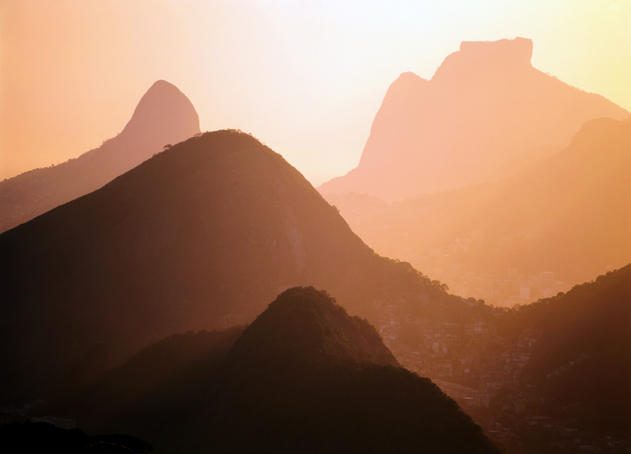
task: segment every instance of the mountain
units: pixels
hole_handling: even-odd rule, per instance
[[[148,355],[171,369],[150,377],[163,383],[152,392],[141,391],[132,399],[111,394],[101,395],[99,390],[123,388],[117,380],[121,375],[114,371],[102,382],[86,392],[94,413],[84,422],[95,431],[118,427],[147,437],[157,449],[172,452],[415,452],[473,453],[497,452],[480,430],[455,404],[427,379],[419,377],[400,367],[373,327],[364,320],[350,316],[325,293],[311,288],[291,288],[280,295],[240,335],[222,359],[198,349],[198,356],[185,354],[192,358],[189,366],[170,364],[170,343],[162,342],[148,348],[152,353],[140,353],[122,368],[137,369],[136,363]],[[197,335],[188,335],[190,346]],[[162,366],[153,366],[150,370],[163,370]],[[128,403],[120,408],[121,400]]]
[[[304,177],[281,157],[249,135],[233,131],[220,131],[193,137],[158,154],[94,192],[48,212],[0,236],[0,285],[3,289],[0,356],[5,366],[0,372],[1,390],[12,390],[5,398],[20,399],[48,393],[53,384],[71,386],[95,376],[99,370],[122,361],[141,347],[173,333],[204,329],[218,329],[248,323],[283,289],[298,285],[314,285],[334,291],[343,307],[370,320],[381,329],[394,326],[393,315],[411,325],[418,319],[437,324],[452,320],[465,320],[489,313],[491,309],[447,294],[439,283],[428,279],[408,265],[378,256],[353,233],[334,207],[330,206]]]
[[[327,388],[341,405],[350,394],[369,408],[388,408],[388,401],[416,415],[417,407],[401,407],[396,399],[376,400],[360,383],[390,390],[383,383],[403,374],[392,388],[404,390],[418,379],[403,371],[363,375],[356,365],[372,361],[370,368],[388,368],[389,355],[377,347],[370,329],[309,305],[291,320],[321,320],[314,324],[278,326],[286,311],[274,309],[257,324],[220,333],[171,335],[199,329],[216,330],[249,323],[286,287],[314,284],[337,295],[340,306],[372,323],[401,366],[434,380],[495,438],[511,441],[496,434],[504,428],[519,441],[514,445],[533,444],[550,430],[565,434],[564,420],[548,419],[549,430],[536,421],[522,418],[524,405],[538,401],[533,376],[530,387],[519,382],[541,336],[527,311],[492,308],[476,300],[449,295],[441,283],[429,279],[407,264],[378,256],[355,235],[342,218],[299,173],[275,153],[250,136],[234,131],[219,131],[195,137],[167,149],[98,190],[0,235],[0,285],[3,289],[0,324],[0,401],[37,411],[105,376],[102,391],[93,389],[79,401],[87,405],[92,397],[108,405],[90,405],[79,413],[95,424],[132,422],[137,430],[110,428],[107,432],[131,433],[154,443],[150,434],[159,432],[188,444],[199,420],[206,430],[217,406],[244,409],[239,415],[261,415],[253,403],[264,403],[265,388],[237,395],[239,382],[248,387],[259,376],[272,386],[275,373],[243,365],[246,360],[272,366],[275,362],[264,352],[278,348],[280,364],[300,360],[284,391],[269,392],[268,400],[294,395],[304,409]],[[309,377],[323,363],[331,366],[341,383],[313,384],[309,392],[294,387],[301,370]],[[211,426],[232,438],[238,417]],[[215,400],[215,394],[228,397],[253,396],[251,400]],[[128,360],[136,351],[167,336],[171,336]],[[611,336],[623,340],[626,333],[612,326]],[[580,445],[571,435],[568,443],[575,452]],[[347,409],[336,407],[330,414],[349,414]],[[343,383],[352,382],[358,394],[352,394]],[[270,333],[293,335],[291,342]],[[610,443],[601,431],[598,443]],[[409,403],[414,392],[402,391]],[[95,420],[91,408],[104,418]],[[332,326],[327,335],[320,327]]]
[[[154,83],[141,99],[128,123],[119,135],[106,141],[99,147],[59,165],[32,170],[0,182],[0,232],[8,230],[49,210],[95,190],[119,175],[134,167],[161,150],[164,145],[176,143],[200,132],[198,116],[193,106],[187,97],[173,85],[165,81],[161,80]]]
[[[588,449],[595,452],[629,452],[631,448],[631,361],[631,264],[601,276],[594,280],[577,286],[569,291],[507,312],[503,329],[511,333],[512,341],[505,340],[501,349],[487,352],[489,362],[495,361],[495,370],[507,378],[488,377],[485,389],[492,390],[486,405],[475,408],[466,404],[462,407],[486,428],[504,427],[509,441],[503,440],[514,452],[533,453],[572,453]]]
[[[446,58],[430,80],[426,80],[412,73],[404,73],[391,85],[375,118],[358,166],[346,175],[327,182],[318,189],[325,195],[352,193],[368,194],[387,201],[398,201],[423,194],[449,190],[507,175],[527,166],[565,146],[586,121],[599,117],[624,118],[629,113],[599,95],[585,93],[531,66],[532,41],[524,38],[491,42],[463,42],[459,50]]]
[[[576,286],[569,292],[522,308],[519,316],[527,326],[536,326],[541,336],[524,371],[522,380],[533,388],[542,403],[540,409],[584,430],[608,433],[621,434],[631,437],[631,361],[631,264],[601,276],[595,281]]]
[[[622,266],[631,260],[631,244],[628,233],[631,229],[631,182],[627,169],[631,167],[631,120],[598,119],[587,122],[564,150],[517,174],[496,182],[477,185],[388,205],[358,203],[357,197],[331,197],[356,232],[379,252],[410,261],[417,267],[446,282],[459,294],[471,295],[498,304],[508,305],[525,302],[566,290],[574,283],[587,281],[593,276]]]

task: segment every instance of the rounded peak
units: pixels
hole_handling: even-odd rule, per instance
[[[631,118],[620,120],[604,117],[592,119],[584,123],[572,139],[570,146],[574,148],[593,150],[597,155],[604,157],[611,158],[611,152],[608,154],[601,153],[603,148],[620,146],[624,143],[631,143]],[[627,152],[624,156],[629,156]]]
[[[383,343],[376,330],[367,322],[357,317],[352,317],[325,292],[311,287],[295,287],[284,291],[269,306],[245,331],[233,350],[233,359],[241,363],[254,364],[278,360],[290,362],[312,363],[333,362],[339,361],[357,363],[369,363],[381,365],[398,365],[396,359]]]
[[[423,78],[412,72],[402,72],[399,76],[390,86],[389,91],[390,95],[393,92],[403,92],[407,93],[416,91],[420,89],[426,85],[429,81]]]
[[[159,79],[152,84],[148,91],[148,92],[152,90],[159,89],[164,89],[168,88],[169,89],[173,89],[179,91],[179,90],[176,86],[169,82],[165,80],[161,79]]]
[[[164,80],[155,81],[141,98],[131,118],[121,134],[163,134],[170,137],[174,133],[181,140],[199,132],[199,120],[197,112],[188,97],[174,85]]]
[[[443,62],[436,72],[432,79],[433,80],[455,76],[459,77],[472,71],[489,70],[493,71],[500,70],[504,71],[514,69],[531,68],[531,62],[533,47],[532,39],[517,37],[513,39],[503,39],[495,41],[465,41],[461,42],[459,50],[449,55]]]
[[[427,82],[427,80],[410,71],[408,71],[400,74],[398,78],[396,79],[394,83],[420,83]]]
[[[179,143],[173,145],[168,143],[163,149],[172,151],[173,157],[177,159],[187,154],[189,155],[194,154],[201,156],[211,155],[216,158],[220,156],[226,156],[245,151],[249,151],[261,154],[276,157],[282,157],[277,153],[272,150],[253,135],[237,129],[220,129],[222,130],[209,131],[198,133]]]

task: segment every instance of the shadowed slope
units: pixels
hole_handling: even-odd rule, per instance
[[[9,366],[2,371],[16,387],[37,389],[59,380],[68,381],[67,371],[78,367],[96,345],[116,362],[149,342],[172,333],[191,329],[220,328],[250,321],[276,293],[292,285],[313,284],[334,290],[346,308],[375,321],[385,313],[379,309],[390,299],[393,305],[413,305],[411,301],[423,300],[416,312],[440,312],[441,316],[466,317],[477,308],[464,307],[460,299],[446,295],[442,288],[408,266],[375,255],[348,227],[336,210],[283,158],[248,135],[231,131],[219,131],[192,138],[158,155],[92,193],[49,212],[0,236],[0,264],[5,271],[0,277],[4,294],[1,330],[3,354]]]
[[[400,200],[422,194],[457,188],[512,173],[565,146],[585,121],[599,117],[624,118],[629,113],[600,96],[580,91],[531,66],[532,41],[522,38],[489,42],[463,42],[459,50],[446,58],[431,80],[425,80],[411,73],[404,73],[390,87],[376,116],[359,165],[345,176],[334,179],[319,188],[323,194],[364,193],[390,201]]]
[[[55,207],[95,190],[114,178],[139,164],[161,150],[164,145],[179,142],[199,132],[199,120],[193,105],[183,93],[170,83],[161,80],[154,83],[141,99],[134,112],[133,116],[120,134],[106,141],[99,147],[59,165],[32,170],[0,182],[0,232],[10,229],[39,215]]]
[[[631,264],[601,276],[595,280],[575,287],[567,293],[526,306],[518,312],[518,316],[526,326],[534,326],[541,330],[541,338],[534,348],[522,380],[530,385],[542,403],[540,411],[555,415],[555,419],[595,432],[631,435]]]
[[[447,397],[432,383],[399,367],[373,327],[363,320],[350,316],[327,295],[312,288],[292,288],[281,294],[242,334],[219,367],[203,369],[206,354],[200,355],[195,367],[180,369],[174,380],[167,380],[159,391],[139,396],[126,407],[98,423],[100,411],[106,412],[120,400],[114,395],[110,400],[95,402],[92,423],[100,430],[119,427],[148,437],[155,446],[176,452],[417,452],[472,453],[496,452],[477,426]],[[167,345],[162,343],[152,347],[154,355]],[[180,396],[176,403],[172,395]],[[132,367],[133,358],[126,367]]]

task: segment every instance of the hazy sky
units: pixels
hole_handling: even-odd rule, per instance
[[[165,79],[177,85],[197,107],[203,131],[229,127],[250,132],[282,155],[315,184],[346,172],[357,164],[375,114],[390,83],[404,70],[429,78],[446,55],[456,50],[462,40],[490,40],[522,36],[534,39],[534,66],[582,89],[602,94],[625,108],[631,109],[631,0],[557,0],[381,1],[319,1],[53,0],[1,0],[0,5],[0,178],[9,177],[31,168],[59,163],[97,146],[123,129],[140,97],[156,79]]]

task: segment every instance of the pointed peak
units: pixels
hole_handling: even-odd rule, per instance
[[[319,291],[312,287],[295,287],[287,290],[279,295],[269,306],[246,330],[236,345],[233,351],[234,356],[251,364],[272,360],[270,356],[292,362],[297,361],[304,363],[318,363],[322,361],[338,361],[387,365],[398,365],[397,361],[382,341],[376,330],[367,322],[357,317],[352,317],[325,292]]]
[[[174,89],[179,91],[179,90],[176,86],[169,82],[165,80],[161,79],[159,79],[152,84],[148,91],[148,92],[152,90],[165,88]]]
[[[399,76],[390,86],[390,90],[395,89],[408,90],[412,89],[413,90],[423,86],[429,82],[425,79],[412,72],[402,72]]]
[[[428,81],[424,79],[413,72],[409,71],[400,74],[398,78],[396,79],[394,83],[421,83],[426,82]]]
[[[391,84],[387,92],[384,102],[392,103],[405,102],[424,92],[429,81],[412,72],[405,72],[400,74],[398,78],[393,82]]]

